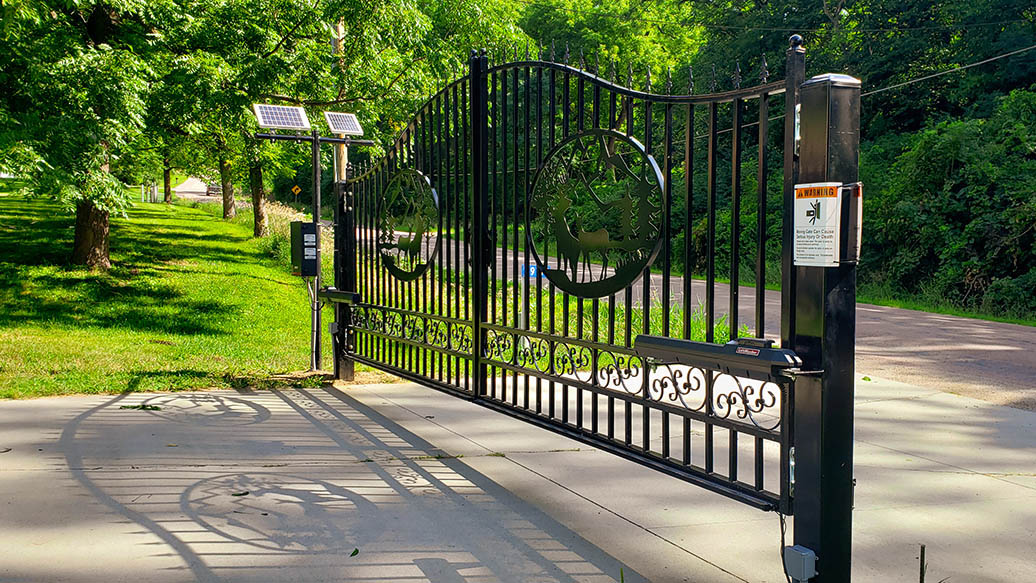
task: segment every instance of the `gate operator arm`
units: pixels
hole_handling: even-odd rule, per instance
[[[327,302],[336,303],[356,304],[360,302],[360,294],[356,292],[345,291],[339,290],[333,287],[322,288],[318,293],[318,298]]]
[[[639,356],[666,363],[672,363],[720,371],[733,376],[773,382],[785,382],[791,378],[793,369],[797,369],[802,361],[792,350],[773,348],[773,341],[768,339],[740,338],[724,345],[647,335],[638,335],[634,344],[634,350]]]

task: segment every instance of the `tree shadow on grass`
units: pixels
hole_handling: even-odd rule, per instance
[[[184,294],[170,287],[136,282],[132,276],[122,277],[84,273],[81,277],[65,273],[30,274],[15,265],[0,262],[0,295],[4,306],[0,314],[0,326],[35,323],[129,329],[170,334],[225,334],[230,332],[218,323],[237,309],[217,298],[200,300],[187,298]]]
[[[152,267],[178,259],[235,261],[252,260],[251,253],[236,252],[231,241],[223,241],[184,229],[150,229],[143,223],[113,222],[113,237],[120,249],[115,268],[105,274],[72,268],[66,265],[72,240],[73,218],[51,201],[3,195],[0,199],[0,306],[0,327],[33,323],[127,329],[171,334],[212,335],[230,333],[223,323],[239,308],[222,298],[193,298],[163,279]]]

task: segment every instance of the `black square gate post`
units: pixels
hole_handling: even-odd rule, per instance
[[[335,230],[334,281],[335,288],[339,290],[353,291],[357,290],[357,251],[354,198],[350,182],[336,182]],[[334,363],[335,378],[347,381],[354,380],[354,360],[347,355],[354,347],[354,332],[352,328],[352,307],[350,303],[335,302]],[[346,167],[346,179],[351,178],[351,166]]]
[[[810,580],[821,583],[847,583],[851,579],[856,275],[855,252],[855,231],[850,220],[843,219],[836,236],[840,238],[836,265],[826,267],[793,265],[791,272],[792,281],[790,337],[783,340],[803,361],[802,369],[806,374],[797,378],[794,387],[793,403],[794,485],[794,542],[815,552],[817,576]],[[845,218],[859,191],[846,194],[845,186],[858,184],[860,81],[845,75],[829,74],[811,78],[800,86],[801,105],[798,180],[799,184],[839,183],[838,196],[815,204],[835,204]],[[797,188],[788,202],[792,220],[784,229],[793,230],[815,216],[795,211]]]

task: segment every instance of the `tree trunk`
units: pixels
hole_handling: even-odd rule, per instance
[[[82,201],[77,203],[73,250],[71,262],[76,265],[84,265],[92,269],[110,270],[111,265],[109,255],[109,211],[100,210],[90,201]]]
[[[249,169],[250,184],[254,218],[254,237],[263,237],[267,235],[268,229],[268,222],[265,203],[265,190],[263,180],[263,172],[262,165],[257,162],[251,165]]]
[[[168,159],[164,159],[163,163],[164,167],[163,171],[164,189],[164,202],[168,204],[172,202],[171,179],[171,168]]]
[[[223,203],[223,218],[228,219],[233,218],[236,214],[236,210],[233,192],[233,187],[229,162],[224,158],[221,157],[219,161],[219,168],[221,183]]]

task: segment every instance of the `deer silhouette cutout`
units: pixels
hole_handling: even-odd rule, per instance
[[[577,223],[577,236],[582,256],[583,268],[582,273],[592,275],[592,254],[596,252],[601,254],[603,258],[603,266],[602,273],[607,269],[608,261],[608,251],[612,248],[613,244],[610,240],[608,230],[603,228],[590,232],[582,230],[581,225],[581,219]]]
[[[414,221],[412,225],[413,230],[411,236],[401,236],[396,244],[396,248],[412,262],[418,258],[424,238],[428,230],[428,218],[420,214]]]
[[[571,271],[570,281],[576,282],[581,252],[580,240],[572,234],[564,217],[565,213],[571,206],[571,200],[567,194],[561,193],[558,197],[555,205],[549,212],[549,227],[557,248],[558,254],[563,261],[562,271]]]

